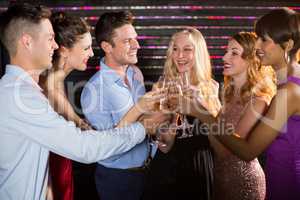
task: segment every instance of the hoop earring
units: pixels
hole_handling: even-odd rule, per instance
[[[290,60],[290,56],[288,55],[287,51],[285,51],[284,56],[284,58],[287,64],[289,64]]]

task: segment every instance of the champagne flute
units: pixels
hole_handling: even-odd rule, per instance
[[[161,75],[158,80],[156,85],[157,87],[155,88],[161,90],[165,89],[166,85],[166,79],[165,75]],[[156,111],[160,111],[161,109],[162,104],[161,106],[162,99],[160,99],[160,101],[155,104],[155,109]]]
[[[166,131],[166,124],[164,123],[163,125],[162,123],[156,131],[156,133],[152,138],[152,140],[156,143],[162,142],[161,141],[161,134],[164,134]],[[156,87],[155,89],[164,90],[167,88],[168,80],[164,74],[159,77],[157,82]],[[166,92],[165,97],[161,98],[160,101],[155,104],[155,110],[159,112],[162,111],[163,111],[164,106],[166,103],[167,96],[166,98],[167,93]],[[166,146],[165,144],[161,143],[161,146]]]
[[[177,138],[181,138],[192,137],[193,135],[192,131],[193,125],[192,125],[189,123],[186,115],[179,114],[178,121],[180,121],[180,127],[182,130],[182,134]],[[190,79],[189,72],[187,71],[179,75],[180,78],[180,80],[182,91],[182,95],[185,95],[184,91],[190,87]]]
[[[182,89],[187,89],[190,85],[190,79],[188,71],[184,72],[182,75],[181,73],[182,85],[184,88]]]

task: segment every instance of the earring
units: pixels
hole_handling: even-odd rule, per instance
[[[287,64],[289,64],[290,60],[290,56],[288,55],[287,51],[285,51],[284,56],[284,58]]]

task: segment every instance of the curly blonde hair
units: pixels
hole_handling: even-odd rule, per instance
[[[251,32],[240,32],[232,36],[231,40],[235,40],[237,42],[241,45],[243,49],[243,54],[240,56],[248,63],[247,74],[247,81],[242,87],[240,93],[241,99],[241,103],[244,104],[248,101],[249,97],[253,96],[259,97],[265,99],[268,105],[276,92],[276,82],[275,73],[273,69],[269,66],[262,66],[260,61],[256,54],[255,44],[257,39],[256,33]],[[233,96],[234,90],[233,81],[232,77],[228,76],[224,76],[224,86],[225,90],[224,95],[225,102],[229,102]]]
[[[172,78],[170,79],[176,78],[179,74],[176,65],[172,59],[173,48],[175,39],[178,35],[183,34],[187,35],[189,39],[193,45],[194,49],[194,53],[195,63],[191,70],[190,76],[191,84],[197,87],[202,95],[202,97],[208,104],[208,108],[211,112],[215,113],[219,111],[219,107],[218,90],[216,93],[216,83],[212,77],[212,69],[210,57],[205,40],[203,36],[200,31],[192,27],[188,27],[183,30],[179,31],[172,35],[167,52],[167,56],[164,67],[164,72],[166,76]]]

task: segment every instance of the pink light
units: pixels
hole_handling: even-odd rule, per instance
[[[100,70],[101,67],[99,65],[94,67],[96,70]],[[92,66],[91,68],[93,68]]]
[[[191,5],[190,10],[196,10],[203,9],[203,7],[201,6],[192,6]]]
[[[226,46],[208,46],[208,49],[226,49],[228,47]]]
[[[96,16],[91,16],[89,17],[85,17],[85,20],[96,21],[100,18]]]
[[[210,58],[213,59],[220,59],[224,56],[215,55],[211,55]]]
[[[134,27],[138,30],[157,29],[182,29],[186,28],[186,26],[180,25],[158,25],[156,26],[136,26]],[[194,26],[195,28],[202,29],[246,29],[251,30],[254,28],[251,26]]]
[[[84,6],[79,8],[81,9],[79,10],[94,10],[94,7],[92,6]]]
[[[225,19],[225,16],[207,16],[207,19],[216,20],[216,19],[220,20],[221,19]]]

